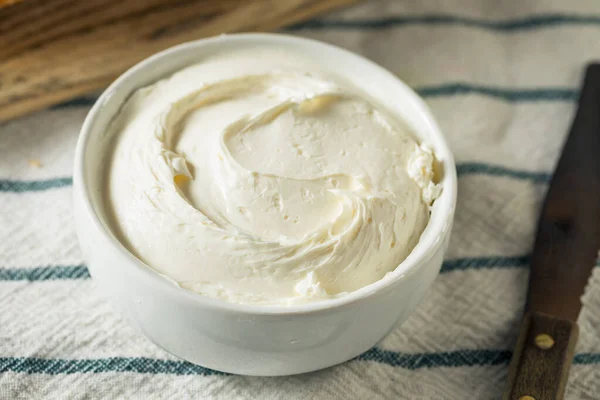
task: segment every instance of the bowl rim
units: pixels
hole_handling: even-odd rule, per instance
[[[194,303],[199,306],[250,315],[284,315],[311,314],[329,311],[347,306],[371,297],[376,293],[392,290],[401,281],[419,269],[444,243],[444,238],[448,235],[452,225],[456,206],[457,188],[456,166],[446,139],[437,125],[429,108],[421,98],[399,78],[378,64],[360,55],[340,47],[316,40],[278,33],[237,33],[222,35],[186,42],[166,49],[144,59],[127,70],[106,88],[96,101],[84,120],[78,139],[75,154],[73,181],[74,196],[79,196],[84,212],[92,223],[94,230],[103,236],[113,252],[117,252],[125,262],[127,268],[135,267],[141,279],[148,279],[148,283],[158,290],[170,291],[172,296]],[[299,304],[284,305],[274,304],[235,303],[207,296],[181,288],[168,278],[156,271],[136,257],[119,241],[111,230],[100,219],[91,199],[87,180],[85,157],[89,149],[88,145],[93,127],[106,104],[114,99],[113,93],[127,81],[134,80],[140,70],[160,61],[162,62],[175,52],[193,51],[201,47],[223,41],[269,45],[299,44],[338,54],[375,71],[401,88],[399,95],[404,97],[420,109],[420,118],[423,118],[429,127],[428,141],[435,142],[436,154],[442,153],[441,163],[444,173],[441,181],[443,189],[440,197],[436,201],[436,218],[430,218],[426,227],[417,244],[405,259],[393,270],[377,281],[340,297]],[[137,89],[132,89],[124,98],[122,105],[134,91],[144,85],[133,85]]]

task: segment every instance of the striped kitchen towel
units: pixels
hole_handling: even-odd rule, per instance
[[[351,361],[323,371],[290,377],[260,378],[228,375],[180,361],[154,346],[114,312],[90,279],[80,253],[74,231],[71,198],[72,159],[79,129],[94,99],[83,98],[0,125],[0,399],[92,399],[99,398],[348,399],[499,399],[525,296],[529,260],[538,212],[554,165],[575,110],[578,87],[587,61],[600,58],[600,3],[595,0],[562,1],[558,0],[464,0],[382,1],[367,2],[286,30],[294,34],[323,40],[365,55],[397,74],[425,98],[448,138],[459,165],[459,198],[453,236],[441,274],[415,313],[373,349]],[[596,270],[586,293],[580,321],[581,333],[566,395],[567,399],[600,399],[600,274]]]

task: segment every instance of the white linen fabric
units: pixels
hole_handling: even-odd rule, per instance
[[[524,302],[529,262],[538,214],[554,166],[575,111],[579,87],[587,62],[600,58],[600,4],[595,0],[566,1],[554,0],[504,1],[484,0],[367,1],[289,29],[285,32],[333,43],[366,56],[394,72],[424,97],[447,137],[458,162],[459,198],[453,235],[442,272],[415,313],[373,349],[351,361],[325,370],[291,377],[262,378],[227,375],[183,362],[156,347],[113,311],[88,275],[75,236],[71,198],[72,161],[79,129],[94,97],[83,98],[0,125],[0,399],[192,398],[239,399],[392,399],[497,399],[501,396]],[[579,321],[581,332],[566,394],[568,399],[600,399],[600,270],[596,268],[585,295]]]

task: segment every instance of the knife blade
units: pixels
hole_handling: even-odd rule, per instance
[[[504,400],[554,400],[563,398],[578,333],[576,321],[582,306],[581,299],[598,255],[600,244],[600,64],[590,64],[587,69],[579,100],[578,110],[550,184],[538,223],[538,229],[532,258],[527,299],[522,325],[510,366]]]

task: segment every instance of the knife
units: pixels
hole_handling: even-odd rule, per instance
[[[532,258],[527,299],[521,329],[509,369],[507,386],[503,395],[503,400],[554,400],[563,398],[565,388],[578,334],[577,318],[582,306],[581,297],[596,261],[600,244],[600,64],[590,64],[587,69],[579,101],[579,107],[548,190],[538,224],[538,230]]]

